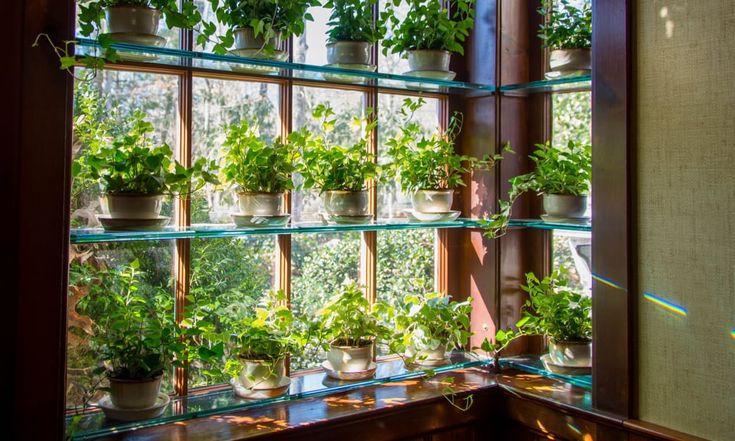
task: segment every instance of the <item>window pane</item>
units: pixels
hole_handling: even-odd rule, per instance
[[[420,294],[433,290],[435,229],[418,229],[416,230],[394,231],[382,231],[378,233],[377,292],[378,300],[400,304],[404,296],[408,294]]]
[[[330,104],[334,110],[337,122],[331,135],[336,143],[346,146],[350,146],[354,144],[358,135],[353,127],[352,122],[355,117],[364,118],[364,105],[365,95],[361,92],[341,90],[334,90],[297,86],[293,87],[293,126],[295,131],[304,126],[318,133],[322,133],[319,122],[312,117],[312,111],[319,104]],[[323,204],[318,190],[304,191],[300,190],[293,193],[292,202],[292,222],[306,221],[311,222],[323,220],[320,214],[323,210]],[[301,178],[297,174],[294,180],[296,184],[300,184]]]
[[[226,137],[225,126],[239,123],[244,120],[257,124],[261,136],[268,140],[272,140],[279,136],[281,124],[279,109],[279,88],[277,84],[222,80],[196,77],[193,83],[193,107],[192,156],[194,161],[203,157],[209,160],[218,160],[222,143]],[[231,223],[230,214],[237,209],[237,198],[234,189],[225,187],[224,191],[216,191],[213,185],[207,185],[203,190],[192,195],[192,223]]]
[[[358,276],[360,241],[360,233],[353,232],[340,234],[305,234],[292,236],[292,307],[296,316],[301,317],[313,315],[326,304],[328,300],[345,281],[358,281]],[[302,357],[293,357],[291,361],[293,370],[305,369],[318,367],[323,359],[319,354],[308,354]]]
[[[378,151],[379,163],[385,163],[390,161],[387,152],[386,141],[397,135],[404,123],[404,118],[400,113],[403,102],[408,97],[399,95],[387,94],[379,94],[379,100]],[[403,210],[411,208],[410,197],[402,192],[397,182],[392,182],[378,186],[378,218],[407,217]],[[413,120],[419,123],[424,129],[425,135],[430,135],[438,130],[440,126],[439,111],[441,103],[439,99],[429,98],[423,98],[427,102],[413,115]]]
[[[553,126],[552,130],[554,143],[565,145],[571,140],[587,144],[591,143],[591,92],[577,92],[575,93],[552,94],[553,121]]]
[[[384,55],[382,44],[379,49],[378,64],[380,72],[393,73],[402,74],[410,70],[407,59],[401,57],[401,54],[392,54]],[[408,11],[408,4],[405,2],[401,2],[400,6],[395,9],[397,17],[401,20],[403,19]],[[381,12],[383,11],[387,2],[386,0],[380,0],[379,3]],[[392,30],[389,26],[386,37],[392,35]]]
[[[587,293],[591,294],[591,233],[587,232],[575,232],[557,230],[553,232],[553,267],[556,269],[563,267],[571,287]]]
[[[187,317],[191,318],[200,327],[207,323],[209,331],[201,338],[200,345],[210,348],[221,342],[225,345],[225,354],[220,363],[210,365],[197,362],[190,367],[189,382],[191,388],[230,381],[223,373],[224,362],[233,355],[228,344],[230,334],[236,331],[238,322],[253,312],[254,306],[264,293],[273,288],[276,241],[274,236],[256,236],[231,239],[192,239],[191,258],[191,281],[190,296],[188,300]]]
[[[314,18],[314,22],[306,22],[305,27],[305,31],[300,37],[294,37],[293,60],[297,63],[303,63],[315,65],[323,65],[327,64],[326,50],[327,34],[329,17],[331,13],[330,9],[322,7],[312,7],[307,10]]]
[[[70,253],[69,282],[67,316],[67,403],[68,408],[84,405],[85,401],[93,403],[105,393],[96,389],[107,385],[103,375],[94,375],[93,370],[102,364],[101,348],[112,317],[123,312],[126,308],[115,301],[115,296],[124,295],[129,280],[124,273],[137,260],[137,276],[133,285],[137,288],[136,295],[145,299],[145,305],[151,308],[158,314],[174,319],[173,302],[172,264],[173,242],[131,242],[122,244],[96,245],[72,245]],[[165,372],[161,391],[172,392],[171,372]]]
[[[105,139],[104,143],[109,144],[114,138],[125,135],[130,127],[128,120],[137,110],[145,113],[147,121],[153,125],[152,141],[156,146],[166,142],[174,151],[178,145],[178,93],[179,81],[177,76],[104,70],[98,72],[92,82],[78,82],[75,87],[74,108],[74,131],[73,152],[75,160],[87,153],[94,139]],[[100,226],[94,214],[101,212],[100,191],[98,185],[82,186],[80,182],[74,182],[72,187],[71,210],[72,227]],[[161,215],[170,216],[172,210],[171,200],[167,199],[164,205]],[[78,73],[80,77],[86,76],[85,69],[80,69]]]

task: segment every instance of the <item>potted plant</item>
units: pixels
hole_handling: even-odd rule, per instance
[[[84,36],[89,36],[101,30],[101,21],[104,16],[107,27],[107,37],[114,40],[133,43],[162,45],[166,41],[157,35],[160,19],[163,15],[169,28],[178,27],[186,29],[191,29],[200,22],[201,16],[193,0],[185,0],[180,10],[177,0],[98,0],[85,3],[80,1],[78,18],[80,33]]]
[[[454,143],[462,128],[462,114],[457,112],[451,117],[448,129],[443,133],[435,133],[430,136],[423,135],[419,124],[411,121],[413,115],[424,103],[423,98],[415,101],[406,99],[401,112],[407,118],[397,136],[387,140],[388,154],[392,161],[387,167],[388,176],[396,177],[403,191],[411,194],[411,200],[414,211],[421,213],[449,213],[452,207],[454,190],[458,187],[465,186],[462,175],[477,167],[492,168],[496,161],[503,159],[501,155],[487,156],[481,160],[473,157],[455,153]]]
[[[299,350],[298,341],[294,333],[294,316],[286,305],[286,295],[281,291],[271,291],[261,299],[253,317],[246,318],[233,338],[234,348],[231,352],[236,354],[236,358],[227,361],[225,369],[233,378],[233,385],[237,394],[251,397],[253,390],[277,390],[279,394],[285,392],[291,380],[285,376],[285,360],[287,356],[295,354]]]
[[[368,211],[368,195],[366,184],[368,179],[377,177],[379,169],[372,155],[367,153],[367,143],[371,132],[377,125],[377,121],[368,117],[365,121],[355,120],[357,124],[365,124],[365,135],[351,146],[335,145],[330,134],[335,124],[334,111],[328,104],[320,104],[313,110],[313,117],[319,119],[323,134],[317,135],[304,128],[289,135],[289,140],[302,149],[301,158],[297,168],[303,179],[302,187],[306,189],[317,188],[324,196],[324,203],[327,213],[336,221],[356,221],[370,218]]]
[[[543,196],[543,205],[546,214],[542,216],[543,220],[573,222],[586,221],[585,213],[587,209],[592,167],[591,162],[591,146],[571,141],[565,146],[552,146],[548,140],[545,144],[536,144],[536,149],[530,157],[535,164],[535,168],[532,172],[512,178],[508,201],[500,201],[500,210],[484,223],[486,236],[493,238],[501,236],[505,233],[510,219],[512,206],[516,199],[528,191],[534,191]]]
[[[381,39],[385,32],[385,28],[381,20],[373,21],[373,8],[378,0],[329,0],[323,6],[332,10],[328,24],[327,60],[329,65],[358,69],[367,69],[374,65],[371,61],[371,55],[370,51],[371,45]]]
[[[288,55],[285,51],[280,50],[282,40],[288,39],[291,35],[298,36],[304,32],[304,20],[312,21],[313,17],[306,11],[309,7],[319,5],[318,0],[223,0],[210,0],[213,10],[218,20],[228,28],[214,47],[214,51],[218,53],[226,53],[229,48],[233,47],[231,52],[239,56],[280,60],[285,60]],[[214,34],[216,27],[213,23],[206,23],[198,37],[198,43],[203,43]]]
[[[404,19],[400,20],[395,10],[398,2],[389,2],[381,17],[392,26],[393,34],[383,41],[383,54],[398,53],[407,54],[410,70],[406,74],[452,80],[455,74],[449,70],[451,53],[464,54],[463,44],[474,25],[474,0],[451,0],[447,9],[445,2],[433,0],[408,0],[408,11]]]
[[[135,419],[145,416],[139,411],[149,410],[148,418],[161,413],[168,402],[168,396],[159,392],[163,374],[174,364],[182,364],[185,346],[174,320],[173,302],[156,303],[139,285],[141,275],[139,260],[135,260],[126,267],[111,273],[112,284],[107,292],[109,298],[102,303],[104,311],[94,323],[91,346],[101,354],[102,365],[95,370],[96,374],[105,374],[109,382],[108,396],[100,400],[100,405],[107,414],[117,419]]]
[[[293,189],[292,173],[295,169],[296,152],[290,143],[285,143],[278,139],[268,142],[259,135],[257,127],[243,121],[237,125],[232,125],[226,128],[226,138],[223,144],[223,151],[221,167],[222,181],[237,188],[237,192],[240,211],[239,216],[283,216],[283,195],[285,191]]]
[[[549,60],[550,71],[546,75],[547,79],[589,73],[591,68],[592,13],[590,3],[586,1],[579,7],[571,4],[569,0],[555,0],[559,3],[554,5],[554,0],[544,0],[543,6],[539,9],[539,13],[546,17],[546,22],[540,26],[538,36],[543,42],[543,46],[550,49]]]
[[[327,359],[323,365],[328,372],[335,373],[363,373],[367,376],[373,376],[375,368],[373,358],[375,339],[386,337],[388,330],[380,321],[377,314],[372,310],[365,294],[358,285],[352,283],[344,286],[334,296],[325,307],[318,312],[316,337],[319,343],[327,352]]]
[[[464,347],[472,334],[470,328],[471,298],[461,302],[452,301],[450,296],[439,293],[428,293],[423,295],[409,295],[405,297],[403,306],[397,309],[394,321],[395,331],[390,344],[391,351],[403,355],[407,364],[430,365],[439,365],[447,363],[446,354],[454,349],[460,349]]]
[[[171,158],[173,153],[168,145],[154,146],[149,136],[153,129],[152,125],[145,120],[145,113],[135,112],[128,121],[130,129],[125,135],[119,136],[110,142],[98,143],[96,149],[88,151],[74,162],[72,168],[73,177],[82,181],[87,185],[95,183],[100,185],[106,200],[110,219],[126,222],[127,227],[154,225],[159,225],[162,219],[160,215],[162,200],[165,195],[177,194],[183,197],[200,188],[206,183],[216,184],[219,180],[209,171],[217,169],[213,162],[208,164],[203,158],[196,161],[189,169]]]

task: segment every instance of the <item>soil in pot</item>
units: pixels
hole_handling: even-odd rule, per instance
[[[350,372],[359,372],[368,370],[372,361],[373,347],[373,343],[369,341],[361,341],[360,346],[351,346],[340,344],[343,342],[335,342],[330,345],[330,349],[327,355],[327,359],[333,369],[337,371]]]
[[[139,379],[123,379],[109,378],[110,388],[110,398],[114,406],[120,409],[143,409],[152,407],[156,402],[160,389],[162,374],[153,378]]]
[[[116,6],[105,8],[105,15],[108,32],[112,34],[131,34],[156,35],[158,31],[161,14],[160,10],[143,7]]]
[[[451,210],[453,199],[454,190],[448,189],[450,190],[419,190],[412,194],[411,202],[414,210],[423,213],[447,213]]]

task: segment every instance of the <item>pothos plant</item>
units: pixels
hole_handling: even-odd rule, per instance
[[[390,329],[382,323],[376,310],[382,307],[377,305],[371,307],[362,289],[355,283],[350,283],[343,286],[318,313],[313,332],[317,342],[323,349],[328,350],[330,344],[342,346],[361,346],[373,341],[387,337]]]
[[[301,150],[301,158],[297,168],[303,179],[302,187],[308,189],[315,188],[323,192],[333,190],[356,191],[365,190],[367,179],[379,177],[379,167],[375,162],[372,155],[367,153],[367,145],[370,134],[377,126],[377,120],[372,117],[372,109],[368,110],[368,117],[364,119],[356,118],[352,121],[356,132],[363,131],[364,135],[354,144],[350,146],[335,145],[333,138],[330,134],[334,129],[336,121],[334,117],[335,113],[329,104],[319,104],[314,109],[312,114],[314,118],[320,120],[321,134],[314,134],[306,128],[293,132],[289,136],[289,141]]]
[[[226,127],[226,138],[223,144],[223,149],[221,173],[224,182],[234,185],[241,191],[252,192],[278,193],[293,189],[292,174],[295,170],[295,166],[298,154],[291,143],[285,143],[278,139],[268,142],[261,137],[256,126],[245,121],[239,124]]]
[[[274,366],[277,362],[284,360],[286,356],[298,354],[305,343],[300,334],[295,331],[295,319],[292,312],[287,306],[287,299],[284,291],[270,291],[260,299],[253,315],[243,319],[236,329],[230,343],[231,348],[230,352],[236,356],[228,360],[225,365],[225,370],[231,377],[237,377],[243,369],[243,360],[259,361],[266,365]]]
[[[463,44],[474,25],[475,12],[474,7],[475,0],[450,0],[448,9],[443,1],[433,0],[407,0],[408,11],[403,21],[398,18],[397,9],[401,4],[401,0],[389,0],[381,17],[393,30],[393,34],[383,40],[383,53],[404,53],[408,51],[425,49],[438,50],[444,50],[460,54],[464,54]]]
[[[381,18],[373,22],[373,8],[377,4],[377,0],[329,0],[322,5],[332,10],[328,23],[329,28],[327,34],[329,43],[334,43],[340,41],[354,41],[374,43],[381,39],[384,35],[386,30],[384,22]]]
[[[543,41],[543,45],[553,50],[558,49],[569,49],[590,48],[592,36],[592,13],[590,3],[585,0],[580,7],[575,6],[568,0],[543,0],[542,7],[538,9],[539,14],[546,17],[546,22],[539,27],[538,37]]]
[[[518,330],[497,330],[494,344],[485,339],[482,345],[482,349],[496,354],[506,347],[515,339],[524,335],[542,335],[558,341],[575,342],[589,342],[592,336],[592,326],[591,315],[592,301],[590,297],[571,289],[568,285],[568,280],[564,275],[564,268],[560,268],[541,280],[533,273],[526,273],[526,284],[520,287],[529,294],[529,299],[524,304],[522,317],[515,325]]]
[[[273,53],[276,48],[269,42],[273,39],[286,39],[292,35],[299,36],[305,31],[305,21],[313,21],[313,16],[306,10],[310,7],[319,5],[319,0],[209,0],[218,21],[227,27],[224,33],[219,35],[213,49],[215,53],[225,53],[234,43],[234,31],[241,28],[252,28],[256,37],[262,37],[266,43],[262,50],[267,54]],[[210,22],[203,22],[201,31],[197,37],[197,43],[203,45],[217,32],[217,24]]]
[[[406,295],[404,305],[396,310],[394,321],[395,326],[394,333],[389,345],[392,352],[400,354],[410,353],[408,363],[414,361],[421,351],[431,351],[444,347],[448,350],[463,348],[472,334],[470,328],[471,298],[461,302],[452,301],[450,296],[435,292],[419,295]]]
[[[86,152],[72,163],[72,177],[85,185],[99,184],[105,194],[151,195],[176,194],[185,197],[190,193],[203,187],[205,183],[218,184],[218,178],[212,173],[218,168],[213,161],[207,162],[204,158],[200,158],[188,169],[172,158],[173,152],[167,144],[155,146],[149,136],[153,131],[153,125],[145,120],[146,115],[142,112],[135,112],[129,119],[130,130],[125,134],[103,143],[95,144],[97,147]]]
[[[121,7],[131,7],[148,8],[160,10],[168,27],[172,29],[176,27],[184,29],[191,29],[201,21],[201,15],[193,0],[183,0],[179,9],[179,1],[175,0],[92,0],[92,1],[79,1],[79,13],[78,17],[79,31],[83,36],[90,36],[101,31],[101,22],[106,8]]]
[[[589,190],[592,170],[591,157],[592,153],[590,145],[580,143],[570,140],[566,146],[553,146],[549,140],[543,144],[535,144],[536,149],[529,157],[535,164],[534,170],[526,174],[514,177],[510,181],[511,185],[508,201],[499,201],[500,211],[481,223],[486,227],[485,235],[490,238],[495,238],[505,234],[511,215],[511,210],[514,202],[523,194],[528,191],[534,191],[540,194],[555,194],[575,196],[582,196],[588,194]]]
[[[389,156],[393,160],[386,166],[388,176],[397,178],[404,192],[413,192],[419,190],[428,190],[451,189],[465,185],[462,175],[476,168],[491,169],[503,155],[488,155],[481,159],[455,153],[455,141],[461,130],[463,121],[462,114],[457,112],[451,117],[447,130],[443,133],[437,132],[429,136],[424,135],[421,126],[412,120],[413,114],[426,102],[421,98],[416,101],[406,98],[400,112],[406,119],[396,136],[386,141]]]

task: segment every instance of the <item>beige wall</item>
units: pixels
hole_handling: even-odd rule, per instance
[[[640,395],[639,399],[640,419],[713,440],[735,440],[735,339],[729,336],[735,322],[735,0],[637,0],[635,22],[637,115],[638,213],[640,290],[654,293],[688,309],[688,316],[680,316],[638,296],[640,330],[638,340]]]

